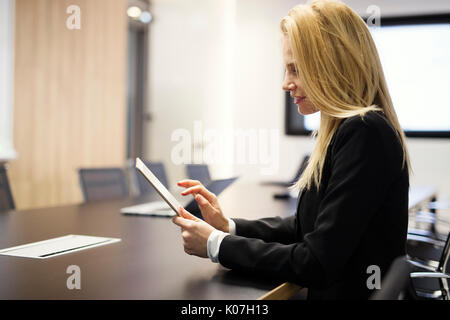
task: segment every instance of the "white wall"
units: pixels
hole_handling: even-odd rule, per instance
[[[13,147],[12,131],[13,115],[13,79],[14,65],[13,61],[14,43],[13,39],[14,19],[14,0],[2,0],[0,3],[0,161],[13,159],[16,154]]]
[[[262,176],[263,164],[212,165],[213,175],[220,176],[232,173],[240,174],[247,180],[285,179],[290,177],[296,169],[302,156],[312,150],[314,143],[310,137],[290,137],[284,135],[284,97],[281,87],[283,71],[279,25],[280,19],[299,1],[259,0],[155,0],[151,2],[154,19],[151,26],[150,45],[150,71],[149,110],[155,119],[146,130],[147,139],[146,154],[149,159],[166,161],[169,171],[169,177],[172,182],[184,176],[184,168],[171,162],[171,151],[176,142],[170,142],[171,133],[178,128],[186,128],[192,132],[194,120],[203,120],[203,126],[207,128],[271,129],[279,132],[277,164],[278,170],[271,176]],[[438,186],[441,196],[448,198],[450,194],[450,171],[448,167],[450,156],[450,140],[408,139],[414,173],[410,180],[412,184]],[[381,1],[371,0],[365,1],[354,0],[345,2],[364,16],[367,6],[375,4],[380,7],[382,15],[415,14],[442,12],[450,12],[450,1],[388,0]]]
[[[224,36],[221,27],[223,16],[220,9],[221,1],[195,0],[162,0],[153,2],[151,8],[154,19],[150,27],[149,100],[149,111],[153,119],[149,127],[144,128],[147,139],[146,151],[149,159],[156,160],[164,160],[168,166],[170,180],[179,179],[184,174],[184,167],[175,165],[169,161],[173,144],[171,140],[171,133],[178,128],[185,128],[192,131],[194,121],[206,118],[212,109],[208,107],[214,105],[214,110],[219,111],[220,100],[219,95],[226,96],[226,93],[220,90],[219,83],[223,76],[224,72],[221,67],[226,57],[222,54],[225,49],[222,41]],[[219,117],[209,116],[214,121],[218,121]]]

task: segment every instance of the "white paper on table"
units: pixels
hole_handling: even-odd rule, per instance
[[[32,258],[43,259],[78,251],[90,248],[109,244],[121,241],[121,239],[78,235],[67,235],[65,236],[59,237],[46,240],[8,248],[0,250],[0,255],[3,255]]]

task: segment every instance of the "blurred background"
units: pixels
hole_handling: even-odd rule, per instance
[[[282,180],[291,178],[305,154],[311,152],[315,141],[306,134],[286,134],[286,97],[281,88],[284,71],[281,47],[280,21],[293,6],[305,1],[281,0],[0,0],[0,162],[7,163],[10,183],[17,209],[56,206],[83,202],[77,170],[84,167],[123,167],[129,159],[140,157],[152,161],[163,161],[166,167],[170,184],[185,177],[184,167],[172,161],[174,131],[184,129],[193,134],[190,143],[192,153],[201,152],[206,146],[203,140],[194,139],[195,124],[201,124],[202,130],[213,129],[223,133],[229,130],[265,130],[274,134],[269,146],[276,155],[271,161],[277,162],[270,174],[260,174],[267,163],[210,163],[210,169],[214,177],[238,175],[245,181]],[[440,198],[450,199],[450,139],[424,134],[407,138],[414,172],[410,184],[436,186]],[[375,5],[380,8],[382,17],[450,14],[450,1],[446,0],[349,0],[345,2],[363,17],[368,17],[368,6]],[[425,83],[432,81],[425,71],[418,74],[416,65],[411,65],[409,77],[418,77]],[[233,153],[232,147],[222,144],[226,152]],[[444,105],[444,113],[450,114],[450,105]],[[447,64],[442,69],[445,74],[450,75]],[[450,43],[449,39],[443,38],[442,43]]]

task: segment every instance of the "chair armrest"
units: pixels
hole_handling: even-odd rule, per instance
[[[408,228],[408,234],[412,234],[421,236],[430,238],[433,237],[433,232],[432,232],[428,230],[419,229],[415,228]]]
[[[433,272],[414,272],[410,274],[411,278],[433,278],[450,279],[450,275],[446,274],[447,273]]]
[[[408,262],[412,265],[417,268],[419,268],[430,271],[431,272],[436,272],[436,268],[434,268],[431,266],[426,265],[416,261],[408,259]]]
[[[412,234],[408,233],[407,237],[407,241],[414,241],[424,243],[435,246],[439,247],[443,247],[445,245],[445,241],[437,240],[427,237],[415,234]]]

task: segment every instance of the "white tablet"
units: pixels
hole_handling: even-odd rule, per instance
[[[178,201],[175,198],[165,187],[159,180],[148,168],[139,158],[136,158],[136,167],[148,181],[155,189],[158,193],[164,200],[175,212],[178,216],[178,209],[180,205]]]

